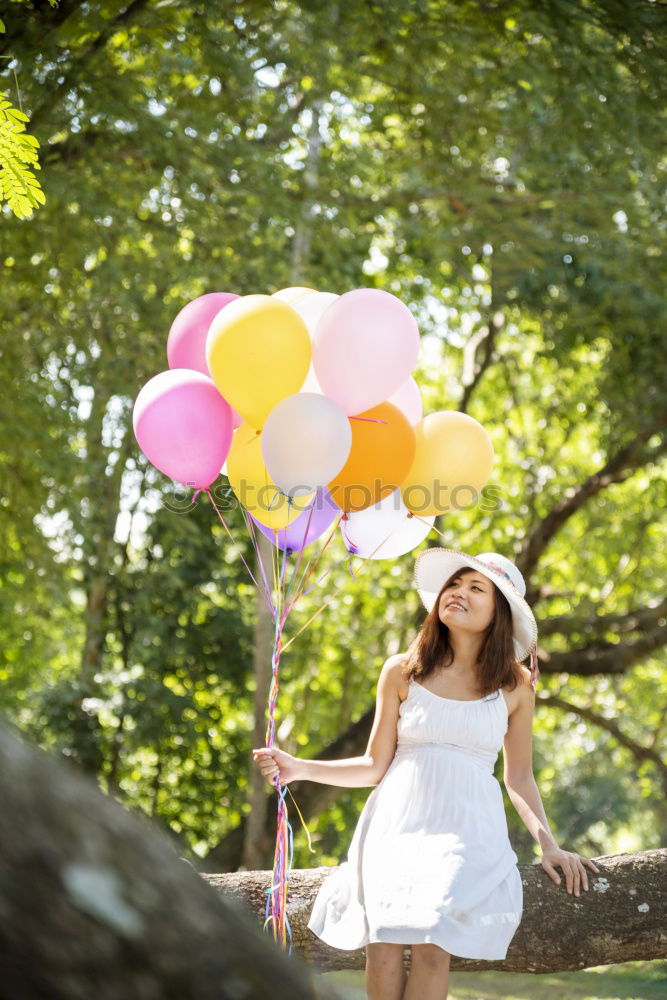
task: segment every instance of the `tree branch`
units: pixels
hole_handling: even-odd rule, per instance
[[[540,698],[540,704],[548,704],[566,711],[571,712],[610,733],[618,743],[630,751],[639,763],[649,761],[657,767],[667,795],[667,762],[650,746],[645,746],[627,736],[618,725],[615,720],[607,718],[593,709],[576,705],[557,695],[550,695]]]
[[[557,616],[542,620],[539,627],[541,636],[556,634],[566,635],[591,631],[598,633],[612,630],[617,633],[640,631],[652,626],[661,618],[667,616],[667,597],[653,607],[634,609],[624,613],[584,616],[567,615]]]
[[[505,960],[492,962],[452,957],[451,967],[456,970],[491,970],[540,973],[575,970],[611,963],[662,958],[666,955],[662,918],[667,870],[667,848],[632,854],[612,854],[594,858],[599,874],[587,870],[589,889],[576,898],[569,895],[563,883],[557,887],[539,864],[518,866],[522,878],[524,913]],[[320,969],[363,969],[365,960],[365,950],[347,951],[329,947],[307,928],[315,897],[324,879],[335,872],[337,868],[321,867],[310,870],[293,870],[290,874],[288,898],[289,916],[295,950]],[[239,904],[259,923],[263,923],[266,893],[272,882],[272,871],[255,871],[221,875],[205,875],[206,882]],[[409,950],[406,946],[405,959],[407,964]]]
[[[21,11],[16,10],[11,17],[6,17],[5,23],[6,33],[0,36],[0,53],[6,53],[13,58],[18,58],[16,54],[11,51],[19,40],[23,41],[30,30],[30,18],[39,19],[39,31],[35,39],[36,44],[24,48],[21,54],[22,58],[34,56],[37,52],[44,53],[50,36],[61,27],[81,8],[87,5],[85,0],[59,0],[56,6],[41,4],[37,10],[34,4],[32,11],[27,12],[23,3]]]
[[[472,393],[481,380],[492,360],[496,339],[504,323],[504,317],[502,313],[493,311],[489,318],[487,324],[470,337],[464,348],[463,371],[461,381],[464,388],[458,408],[460,412],[466,413]],[[482,348],[482,358],[478,360],[478,352]]]
[[[48,115],[52,115],[54,108],[60,100],[74,85],[81,72],[92,60],[99,51],[103,49],[109,39],[115,34],[119,27],[131,21],[135,15],[148,5],[149,0],[133,0],[128,6],[115,17],[109,20],[102,31],[95,37],[86,50],[82,52],[64,75],[62,81],[49,91],[47,99],[31,113],[31,129],[36,129],[41,121]]]
[[[565,672],[583,676],[591,676],[601,674],[615,675],[623,673],[637,661],[661,648],[667,644],[667,630],[665,619],[661,618],[657,622],[655,628],[646,632],[633,642],[619,643],[600,641],[575,650],[548,653],[540,650],[540,657],[546,668],[541,672],[552,673]]]
[[[663,438],[658,446],[650,450],[645,447],[648,440],[661,430],[661,426],[652,426],[643,429],[613,455],[599,471],[591,475],[569,496],[565,496],[555,504],[530,535],[525,536],[516,563],[527,580],[536,567],[540,557],[553,538],[571,516],[584,506],[586,502],[612,484],[622,482],[643,465],[656,459],[667,451],[667,437]],[[526,596],[527,603],[532,603],[537,595],[534,588],[529,587]]]

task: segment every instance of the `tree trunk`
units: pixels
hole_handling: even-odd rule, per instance
[[[288,957],[234,899],[213,891],[191,866],[177,855],[166,838],[145,817],[139,818],[99,791],[93,780],[80,774],[77,769],[24,742],[6,727],[0,727],[0,990],[3,1000],[216,1000],[294,1000],[336,997],[336,993],[315,982],[313,974],[294,954]]]
[[[667,848],[632,854],[619,854],[593,858],[601,873],[587,872],[589,888],[577,898],[567,893],[564,883],[557,887],[539,864],[519,866],[523,884],[524,901],[523,918],[504,961],[477,961],[452,956],[452,970],[499,970],[515,972],[547,973],[579,970],[599,965],[667,957],[667,938],[664,925],[667,878]],[[323,867],[310,870],[293,870],[290,874],[287,908],[295,950],[322,970],[363,969],[365,961],[365,950],[345,951],[329,947],[308,929],[307,924],[315,897],[324,878],[335,869]],[[271,884],[271,871],[202,876],[225,895],[239,901],[258,921],[263,921],[266,888]]]

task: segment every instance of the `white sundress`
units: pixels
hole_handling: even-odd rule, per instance
[[[510,844],[501,787],[492,772],[508,726],[507,702],[501,690],[474,701],[449,700],[433,693],[411,678],[408,695],[399,710],[397,750],[388,769],[363,806],[345,861],[323,880],[307,926],[327,944],[338,949],[353,950],[374,942],[405,944],[434,943],[457,957],[501,961],[522,918],[523,890],[515,852]]]

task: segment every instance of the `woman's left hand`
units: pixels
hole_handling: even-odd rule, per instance
[[[588,890],[588,881],[585,866],[589,867],[595,872],[600,872],[592,860],[583,857],[576,853],[563,850],[556,845],[543,849],[541,861],[542,867],[557,885],[561,883],[561,878],[556,870],[556,865],[561,868],[565,876],[567,892],[580,896],[580,890],[582,883],[584,889]]]

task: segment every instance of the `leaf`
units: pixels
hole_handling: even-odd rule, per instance
[[[6,101],[1,101],[0,106],[0,204],[5,200],[13,213],[19,218],[32,217],[33,208],[46,202],[40,185],[33,171],[39,169],[36,150],[39,146],[38,140],[25,132],[25,122],[29,121],[28,116],[13,107]]]
[[[14,108],[9,110],[6,112],[7,116],[18,122],[28,122],[29,120],[28,116],[23,112]]]

